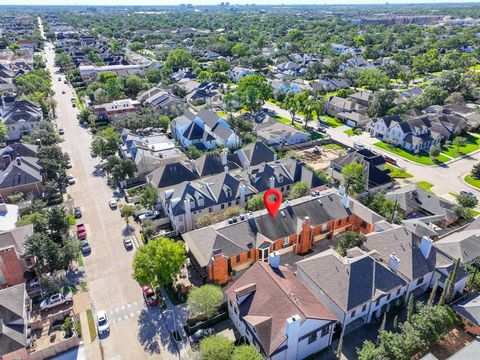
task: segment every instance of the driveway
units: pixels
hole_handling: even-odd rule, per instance
[[[91,136],[88,131],[80,126],[77,119],[78,109],[73,107],[70,100],[74,95],[73,90],[68,84],[64,84],[65,77],[53,66],[54,58],[53,44],[47,43],[45,51],[47,68],[51,72],[57,105],[58,126],[65,129],[64,140],[61,145],[64,151],[70,154],[73,165],[69,172],[77,179],[76,184],[68,187],[68,192],[73,198],[76,206],[81,206],[83,216],[79,221],[85,224],[89,230],[88,237],[92,250],[91,254],[85,258],[85,271],[94,313],[104,309],[112,320],[110,335],[104,339],[85,346],[85,354],[87,359],[115,359],[178,358],[178,355],[171,352],[161,324],[159,311],[150,311],[145,308],[139,286],[133,278],[131,264],[135,251],[126,252],[122,242],[122,234],[126,226],[118,210],[111,210],[108,205],[108,201],[112,196],[112,191],[107,185],[103,174],[97,172],[96,168],[100,160],[91,158],[90,153]],[[121,317],[116,315],[121,313]]]

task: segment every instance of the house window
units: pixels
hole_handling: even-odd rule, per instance
[[[387,302],[390,298],[391,294],[388,294],[386,300]]]
[[[362,312],[364,312],[366,309],[367,305],[365,304],[362,308]]]
[[[268,259],[269,251],[269,247],[264,247],[266,248],[260,248],[259,251],[259,260],[262,261],[267,261]]]
[[[355,316],[356,310],[354,310],[353,312],[352,310],[351,317],[352,318]]]
[[[228,202],[228,206],[230,207],[231,206],[231,202]]]
[[[288,246],[290,242],[289,239],[289,237],[285,237],[284,240],[283,246],[284,244],[284,246]]]
[[[324,224],[322,224],[321,230],[322,232],[326,232],[328,229],[328,224],[326,223]]]
[[[290,185],[287,185],[287,191],[290,190]]]
[[[422,277],[418,279],[417,284],[417,285],[421,285],[419,284],[423,283],[424,278]]]
[[[198,206],[204,206],[204,199],[203,197],[199,197],[198,200]]]
[[[308,344],[312,344],[311,343],[316,341],[317,339],[317,333],[318,332],[314,331],[310,333],[308,337]]]
[[[324,326],[326,327],[322,328],[320,336],[322,337],[326,336],[329,332],[329,326]]]
[[[211,206],[209,209],[209,213],[212,213],[213,210]]]
[[[221,204],[221,209],[224,209],[225,205],[223,204]]]
[[[248,251],[247,254],[247,258],[250,259],[251,257],[251,251]]]
[[[236,262],[239,263],[240,261],[240,255],[236,255]]]
[[[398,289],[396,293],[396,295],[399,295],[401,290],[402,289]]]
[[[380,302],[380,299],[377,299],[375,303],[375,306],[378,306]]]

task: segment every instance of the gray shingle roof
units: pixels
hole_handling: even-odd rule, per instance
[[[435,246],[442,251],[453,258],[456,259],[460,258],[463,263],[470,263],[480,258],[480,230],[462,230],[464,231],[457,232],[447,236],[435,242]]]
[[[38,162],[37,158],[22,157],[24,158],[18,158],[10,163],[0,174],[0,188],[4,189],[24,185],[37,183],[43,180],[42,172],[41,174],[42,169]]]
[[[480,327],[480,292],[458,303],[453,306],[454,310],[466,318],[477,327]]]
[[[26,324],[27,320],[25,310],[26,295],[25,288],[25,282],[2,290],[0,290],[0,317],[2,329],[1,328],[0,345],[0,356],[1,356],[26,347],[27,343]]]

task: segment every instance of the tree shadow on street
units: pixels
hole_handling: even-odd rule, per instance
[[[159,308],[152,309],[144,308],[140,314],[138,318],[139,329],[138,332],[138,339],[145,351],[151,354],[160,354],[161,350],[160,345],[158,339],[162,330],[163,326]]]

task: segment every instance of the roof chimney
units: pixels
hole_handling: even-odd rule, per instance
[[[399,268],[400,260],[398,257],[396,257],[395,253],[393,253],[389,256],[388,261],[388,265],[391,270],[396,273],[397,272]]]
[[[268,257],[268,260],[269,264],[272,268],[276,268],[278,269],[280,265],[280,255],[278,251],[273,251],[275,252],[270,253]]]
[[[420,249],[425,259],[428,259],[429,256],[431,251],[433,242],[432,241],[429,237],[425,236],[423,236],[421,240],[420,247]]]
[[[220,157],[221,155],[221,162],[223,166],[226,166],[227,164],[227,157],[228,151],[225,147],[221,152]]]
[[[16,161],[17,163],[17,165],[21,165],[22,163],[21,157],[17,157]]]

